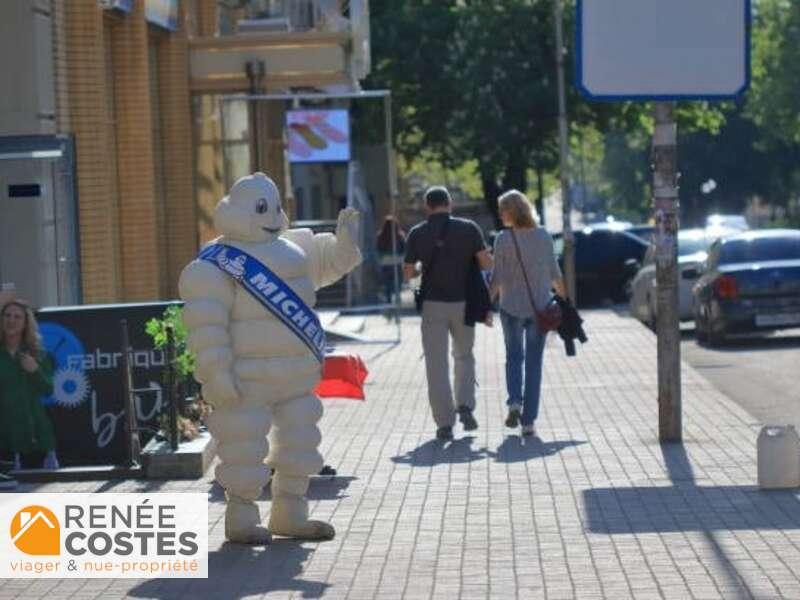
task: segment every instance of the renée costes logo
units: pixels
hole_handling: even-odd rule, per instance
[[[0,578],[64,577],[147,578],[162,577],[183,578],[208,577],[208,508],[206,495],[201,493],[61,494],[2,494],[0,502]]]

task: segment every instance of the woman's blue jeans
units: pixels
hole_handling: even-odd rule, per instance
[[[508,396],[507,405],[521,404],[523,408],[521,422],[523,426],[531,425],[538,416],[542,373],[542,364],[546,333],[541,333],[535,318],[518,318],[501,310],[500,315],[506,350],[506,383]],[[523,363],[524,365],[524,392],[523,389]]]

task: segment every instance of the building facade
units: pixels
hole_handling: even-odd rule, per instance
[[[73,149],[72,162],[62,168],[73,173],[72,189],[51,189],[45,176],[37,203],[74,206],[60,213],[60,230],[73,232],[76,256],[52,255],[54,243],[45,239],[21,256],[11,247],[4,255],[16,255],[0,277],[14,281],[20,294],[38,305],[152,300],[174,296],[178,272],[196,250],[197,238],[194,193],[188,63],[188,15],[181,3],[146,0],[72,0],[10,0],[0,4],[0,21],[5,25],[0,40],[7,50],[19,48],[19,52],[2,52],[2,70],[6,81],[27,75],[13,99],[5,95],[0,117],[0,134],[6,138],[6,151],[13,153],[10,136],[53,136],[70,140]],[[57,269],[67,261],[70,275],[79,281],[73,294],[55,294],[50,285],[30,281],[34,265],[55,263]],[[48,221],[48,210],[40,209],[19,222],[19,214],[3,214],[3,221],[27,230],[36,230]],[[22,158],[0,171],[5,188],[26,175]]]
[[[356,88],[369,69],[367,0],[253,0],[238,3],[213,0],[3,0],[0,4],[0,76],[8,84],[0,95],[0,282],[15,282],[19,295],[37,306],[144,301],[175,298],[179,271],[194,256],[200,244],[213,236],[212,210],[236,176],[254,170],[265,170],[275,177],[291,208],[290,170],[285,159],[284,126],[285,103],[225,103],[222,96],[235,93]]]

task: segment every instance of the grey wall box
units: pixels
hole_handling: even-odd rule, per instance
[[[18,295],[37,307],[80,304],[81,298],[77,197],[74,142],[71,136],[58,135],[0,136],[0,282],[15,282]]]

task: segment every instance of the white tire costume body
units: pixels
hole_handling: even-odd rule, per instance
[[[317,423],[322,415],[322,404],[313,391],[321,376],[321,366],[308,347],[237,282],[210,262],[195,260],[182,271],[179,283],[180,296],[186,301],[182,317],[189,331],[188,346],[197,356],[195,378],[202,383],[204,397],[216,408],[208,420],[209,430],[218,443],[219,463],[215,478],[225,489],[228,502],[225,529],[228,540],[247,543],[267,543],[271,533],[309,539],[333,538],[333,528],[327,523],[309,520],[306,493],[310,475],[317,473],[324,463],[317,449],[321,438]],[[336,281],[361,263],[356,237],[359,214],[350,208],[340,212],[336,233],[315,234],[309,229],[287,230],[288,221],[281,207],[279,193],[273,182],[260,172],[238,180],[215,211],[215,225],[221,236],[213,242],[227,244],[250,254],[279,276],[310,308],[316,304],[316,290]],[[272,503],[269,529],[262,527],[256,501],[269,477],[269,466],[276,471],[272,483]]]

